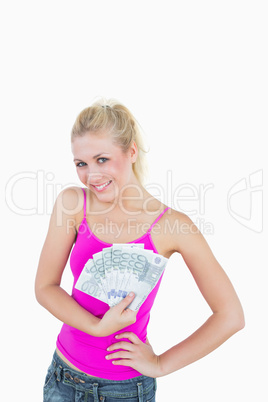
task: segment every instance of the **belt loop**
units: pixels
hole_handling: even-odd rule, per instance
[[[98,393],[98,383],[93,383],[93,390],[94,402],[99,402]]]
[[[62,366],[58,366],[57,370],[56,371],[57,377],[57,381],[61,381],[61,378]]]
[[[143,402],[143,388],[142,381],[141,383],[137,383],[138,391],[138,398],[139,402]]]

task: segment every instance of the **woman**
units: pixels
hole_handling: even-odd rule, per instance
[[[143,186],[145,167],[145,153],[138,125],[129,110],[118,102],[110,100],[104,104],[97,102],[80,113],[73,127],[71,136],[72,150],[78,175],[85,188],[71,187],[62,191],[57,198],[51,217],[48,233],[41,253],[36,280],[36,295],[38,302],[64,323],[57,340],[57,347],[47,374],[44,390],[44,401],[149,401],[155,401],[156,379],[180,369],[211,352],[244,326],[243,310],[234,289],[227,276],[215,258],[203,236],[188,216],[165,205],[150,195]],[[143,243],[145,248],[168,258],[176,251],[181,254],[200,290],[212,311],[212,315],[195,333],[159,356],[155,354],[147,338],[147,328],[150,311],[157,293],[162,277],[137,312],[127,308],[135,296],[135,289],[118,304],[113,307],[76,289],[75,285],[86,262],[96,253],[117,243]],[[69,256],[74,282],[72,297],[60,287],[62,274]]]

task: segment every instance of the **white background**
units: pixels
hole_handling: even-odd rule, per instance
[[[47,368],[50,362],[61,323],[36,302],[34,294],[34,279],[54,200],[62,187],[81,184],[76,176],[70,149],[70,131],[77,114],[99,96],[116,98],[128,107],[143,127],[150,150],[149,156],[150,174],[149,183],[161,186],[164,192],[161,200],[168,205],[185,212],[199,225],[217,258],[231,279],[244,307],[247,326],[209,356],[171,375],[158,379],[158,402],[175,401],[234,402],[248,400],[267,401],[266,373],[267,349],[267,240],[267,227],[264,223],[265,187],[267,172],[267,147],[264,142],[267,135],[267,33],[267,5],[265,1],[117,1],[46,0],[42,1],[3,1],[0,12],[1,62],[1,182],[7,198],[2,198],[2,223],[1,360],[2,378],[6,387],[15,399],[42,401],[42,387]],[[177,254],[171,258],[152,312],[149,327],[149,338],[157,354],[186,338],[205,321],[210,313],[181,257]],[[184,196],[197,194],[196,199],[174,202],[167,194],[173,194],[181,184]],[[70,291],[72,278],[67,265],[63,282],[65,289]],[[203,198],[200,188],[211,185]],[[167,177],[172,177],[172,189],[168,188]],[[231,199],[229,190],[237,183]],[[245,191],[237,193],[240,184]]]

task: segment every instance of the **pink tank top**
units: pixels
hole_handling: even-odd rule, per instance
[[[110,380],[124,380],[139,376],[142,374],[128,366],[113,365],[111,361],[104,358],[108,354],[107,347],[116,342],[115,335],[120,332],[130,331],[135,333],[142,342],[146,342],[147,328],[149,322],[151,309],[163,276],[163,273],[158,282],[141,306],[137,314],[135,323],[109,336],[103,337],[95,337],[85,333],[66,324],[63,325],[57,339],[57,347],[66,358],[76,367],[89,375]],[[97,238],[90,229],[87,223],[86,216],[86,194],[84,189],[82,189],[84,193],[84,217],[79,227],[76,241],[72,250],[70,258],[70,265],[74,278],[74,282],[72,292],[72,297],[83,307],[95,316],[101,318],[109,308],[107,304],[78,290],[74,287],[83,268],[87,261],[92,258],[92,255],[102,250],[103,248],[112,246],[112,244],[104,242]],[[152,228],[162,216],[170,207],[167,207],[156,219],[145,234],[139,238],[127,243],[143,243],[145,249],[152,250],[156,253],[158,253],[155,247],[150,234]]]

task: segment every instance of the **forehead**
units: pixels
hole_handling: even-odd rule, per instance
[[[78,157],[83,156],[91,157],[98,153],[107,152],[107,153],[116,152],[120,152],[121,150],[120,146],[116,144],[113,139],[112,135],[106,132],[100,132],[94,133],[90,132],[80,137],[75,137],[71,145],[72,151],[74,155]]]

